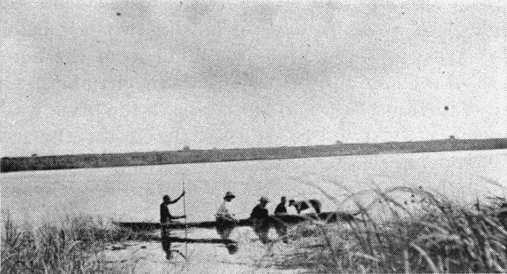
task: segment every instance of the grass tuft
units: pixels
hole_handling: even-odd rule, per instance
[[[301,225],[292,229],[290,236],[294,244],[298,246],[293,253],[287,254],[276,262],[276,266],[283,269],[306,269],[310,272],[321,273],[445,273],[468,272],[507,272],[507,232],[497,206],[504,202],[500,197],[483,204],[468,207],[454,202],[446,197],[423,190],[404,187],[399,187],[382,191],[376,188],[372,191],[378,198],[366,205],[357,204],[361,212],[354,221],[329,224],[322,222]],[[407,194],[414,200],[408,206],[394,197],[401,192]]]
[[[131,240],[149,240],[153,237],[147,234],[137,233],[124,229],[115,228],[101,218],[95,218],[88,216],[67,216],[57,225],[45,222],[35,229],[27,225],[23,226],[15,224],[9,214],[2,212],[3,224],[1,240],[1,268],[0,273],[132,273],[135,268],[135,264],[127,264],[119,265],[106,261],[103,251],[106,245]]]

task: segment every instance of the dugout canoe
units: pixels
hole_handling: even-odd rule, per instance
[[[344,212],[322,212],[321,214],[313,213],[297,215],[290,214],[276,215],[269,215],[269,224],[271,228],[279,224],[294,225],[311,220],[317,220],[331,223],[341,221],[345,221],[349,222],[355,219],[355,214]],[[212,229],[216,227],[216,221],[204,221],[202,222],[187,222],[189,223],[173,222],[165,225],[168,229],[179,230],[187,228],[199,228]],[[128,228],[136,231],[161,229],[161,224],[157,222],[115,222],[119,227]],[[248,226],[252,226],[252,222],[251,219],[240,219],[236,224],[237,227]]]
[[[204,238],[197,238],[199,239],[193,238],[189,238],[173,237],[169,237],[169,241],[172,243],[195,243],[214,244],[237,244],[237,242],[233,240],[227,239],[218,239],[210,238],[212,239]]]

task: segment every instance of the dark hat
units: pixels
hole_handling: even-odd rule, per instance
[[[230,191],[227,191],[224,197],[225,198],[229,197],[233,198],[237,197]]]
[[[263,202],[267,202],[265,203],[269,202],[269,200],[266,196],[262,196],[259,201]]]

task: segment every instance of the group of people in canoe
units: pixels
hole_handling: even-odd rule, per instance
[[[267,197],[263,196],[259,198],[259,202],[251,211],[250,218],[254,232],[256,233],[262,243],[268,243],[269,241],[268,234],[270,226],[270,220],[269,213],[265,206],[270,202]],[[236,197],[232,192],[228,191],[223,198],[224,200],[220,206],[215,216],[216,218],[216,226],[218,234],[220,235],[222,239],[228,239],[230,234],[234,228],[237,221],[234,215],[228,209],[228,204]],[[301,211],[312,207],[316,213],[320,213],[321,209],[321,204],[319,200],[311,199],[313,200],[301,201],[289,200],[289,207],[294,206],[299,215]],[[287,235],[287,226],[281,222],[275,222],[274,226],[278,234],[282,238],[284,242],[287,242],[286,233]],[[274,215],[288,214],[286,206],[287,202],[286,197],[282,196],[280,202],[277,206],[274,212]]]
[[[223,240],[227,240],[235,227],[238,221],[235,216],[229,209],[229,203],[236,197],[232,192],[228,191],[223,198],[223,201],[219,207],[215,215],[216,219],[216,226],[217,232]],[[269,242],[268,234],[271,220],[268,210],[266,207],[270,201],[266,196],[260,197],[259,202],[252,210],[250,217],[252,227],[261,242],[265,244]],[[167,195],[163,196],[163,201],[160,207],[160,215],[161,229],[162,247],[166,254],[166,259],[171,259],[171,250],[170,231],[164,224],[176,219],[186,218],[186,215],[176,216],[172,216],[169,211],[168,205],[176,203],[186,194],[184,190],[179,197],[173,200]],[[299,214],[304,210],[311,208],[317,213],[321,213],[321,201],[314,199],[301,201],[290,200],[288,205],[294,207]],[[277,233],[282,239],[284,243],[288,243],[287,236],[287,226],[282,222],[275,222],[274,226]],[[274,216],[287,214],[287,201],[284,195],[281,199],[274,212]],[[231,254],[237,252],[237,247],[234,243],[229,243],[225,245]]]

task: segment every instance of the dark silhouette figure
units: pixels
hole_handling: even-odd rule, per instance
[[[275,229],[280,238],[281,236],[284,243],[288,243],[287,234],[287,225],[281,221],[275,218],[276,222],[275,223]],[[286,203],[286,197],[282,195],[280,203],[277,206],[274,213],[276,217],[277,214],[278,215],[287,214]]]
[[[259,204],[255,206],[251,213],[250,218],[252,220],[254,231],[258,236],[262,243],[265,244],[269,242],[268,234],[269,230],[269,216],[268,211],[265,207],[269,201],[266,197],[260,197]]]
[[[179,201],[185,194],[184,190],[181,195],[177,199],[173,200],[167,195],[163,196],[163,203],[160,204],[160,213],[161,233],[161,237],[162,247],[166,254],[166,259],[170,260],[172,257],[171,252],[170,229],[166,226],[170,221],[175,219],[186,218],[186,215],[178,216],[172,216],[168,208],[168,205],[173,204]]]
[[[287,213],[286,204],[286,197],[282,195],[280,203],[277,206],[274,212],[275,215],[280,214],[285,214]]]

